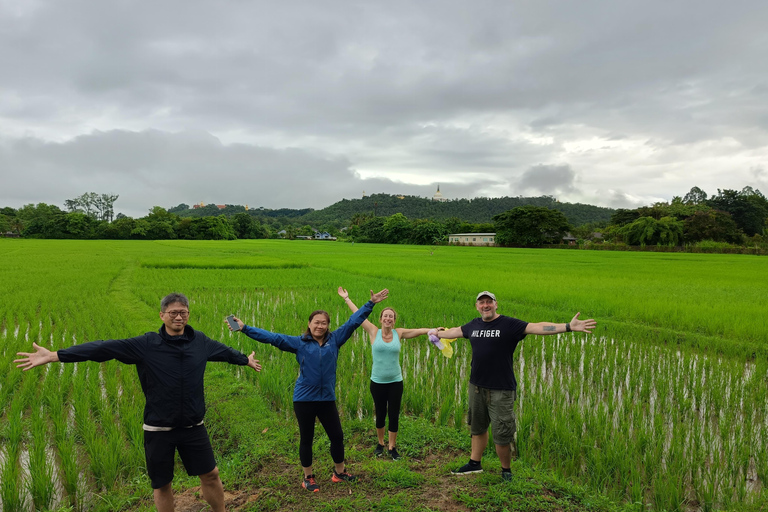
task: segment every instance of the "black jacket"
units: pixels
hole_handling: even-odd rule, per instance
[[[204,390],[204,373],[207,361],[221,361],[239,365],[248,365],[248,358],[240,352],[212,339],[187,325],[183,335],[169,336],[163,324],[158,332],[151,332],[130,339],[96,341],[70,347],[57,352],[60,362],[96,361],[101,362],[114,359],[126,364],[135,364],[146,401],[144,412],[144,424],[161,427],[185,427],[201,423],[205,413]]]

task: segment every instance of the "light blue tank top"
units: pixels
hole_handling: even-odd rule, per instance
[[[391,342],[385,342],[382,338],[382,330],[379,328],[372,347],[372,358],[373,362],[372,367],[371,380],[378,384],[384,384],[403,381],[401,369],[399,362],[399,356],[401,345],[397,332],[393,329],[393,338]]]

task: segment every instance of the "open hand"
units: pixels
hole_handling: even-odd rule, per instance
[[[379,292],[375,294],[372,290],[370,290],[371,298],[370,300],[375,303],[378,303],[384,300],[388,297],[388,293],[389,293],[388,289],[384,289]]]
[[[596,322],[594,319],[582,320],[578,319],[580,312],[577,312],[573,318],[570,323],[571,330],[577,332],[582,332],[591,333],[596,326]]]
[[[36,352],[30,353],[17,352],[17,356],[24,356],[23,358],[14,360],[14,363],[18,363],[16,368],[22,368],[23,372],[35,367],[52,362],[59,361],[58,354],[38,345],[33,342],[33,347]]]
[[[338,293],[341,298],[346,299],[349,297],[349,294],[347,290],[340,286],[338,288]]]
[[[259,372],[261,371],[262,367],[259,361],[254,359],[255,351],[252,351],[250,355],[248,357],[248,366],[252,368],[256,371]]]

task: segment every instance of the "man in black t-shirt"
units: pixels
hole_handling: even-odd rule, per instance
[[[498,314],[496,296],[487,290],[477,294],[475,306],[482,316],[462,326],[440,331],[432,329],[429,335],[441,338],[469,338],[472,349],[472,356],[469,389],[469,403],[468,422],[471,428],[472,444],[470,461],[452,473],[458,475],[482,472],[481,459],[488,442],[488,426],[492,426],[495,446],[502,466],[502,479],[511,480],[511,462],[513,450],[516,454],[514,438],[516,427],[513,407],[516,396],[517,385],[513,367],[513,355],[517,346],[528,334],[547,335],[573,331],[590,333],[597,323],[594,319],[578,320],[580,313],[576,313],[570,323],[560,324],[545,322],[531,323]]]

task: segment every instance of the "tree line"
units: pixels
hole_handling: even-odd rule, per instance
[[[567,240],[581,244],[605,244],[637,246],[680,246],[686,244],[719,244],[745,246],[765,245],[768,226],[768,199],[758,190],[748,187],[738,191],[729,189],[721,190],[711,197],[698,187],[693,187],[685,196],[633,209],[591,209],[558,201],[552,197],[479,199],[442,202],[382,194],[370,196],[361,200],[343,200],[323,210],[249,209],[239,205],[227,205],[221,210],[215,205],[192,209],[186,203],[167,209],[156,206],[144,217],[136,219],[119,214],[113,220],[116,195],[89,193],[64,202],[68,211],[44,203],[27,205],[17,210],[9,207],[0,209],[0,232],[10,232],[30,238],[115,239],[221,239],[296,238],[324,231],[335,237],[353,242],[427,245],[447,243],[449,233],[496,233],[496,245],[530,247],[560,244]],[[453,203],[478,207],[470,217],[483,220],[477,222],[459,217],[410,217],[401,211],[393,211],[397,205],[418,207],[415,211],[435,211]],[[577,223],[564,211],[573,206],[579,214],[574,217],[587,222]],[[499,205],[517,205],[489,216]],[[333,221],[321,222],[330,218],[329,211],[337,215]]]

